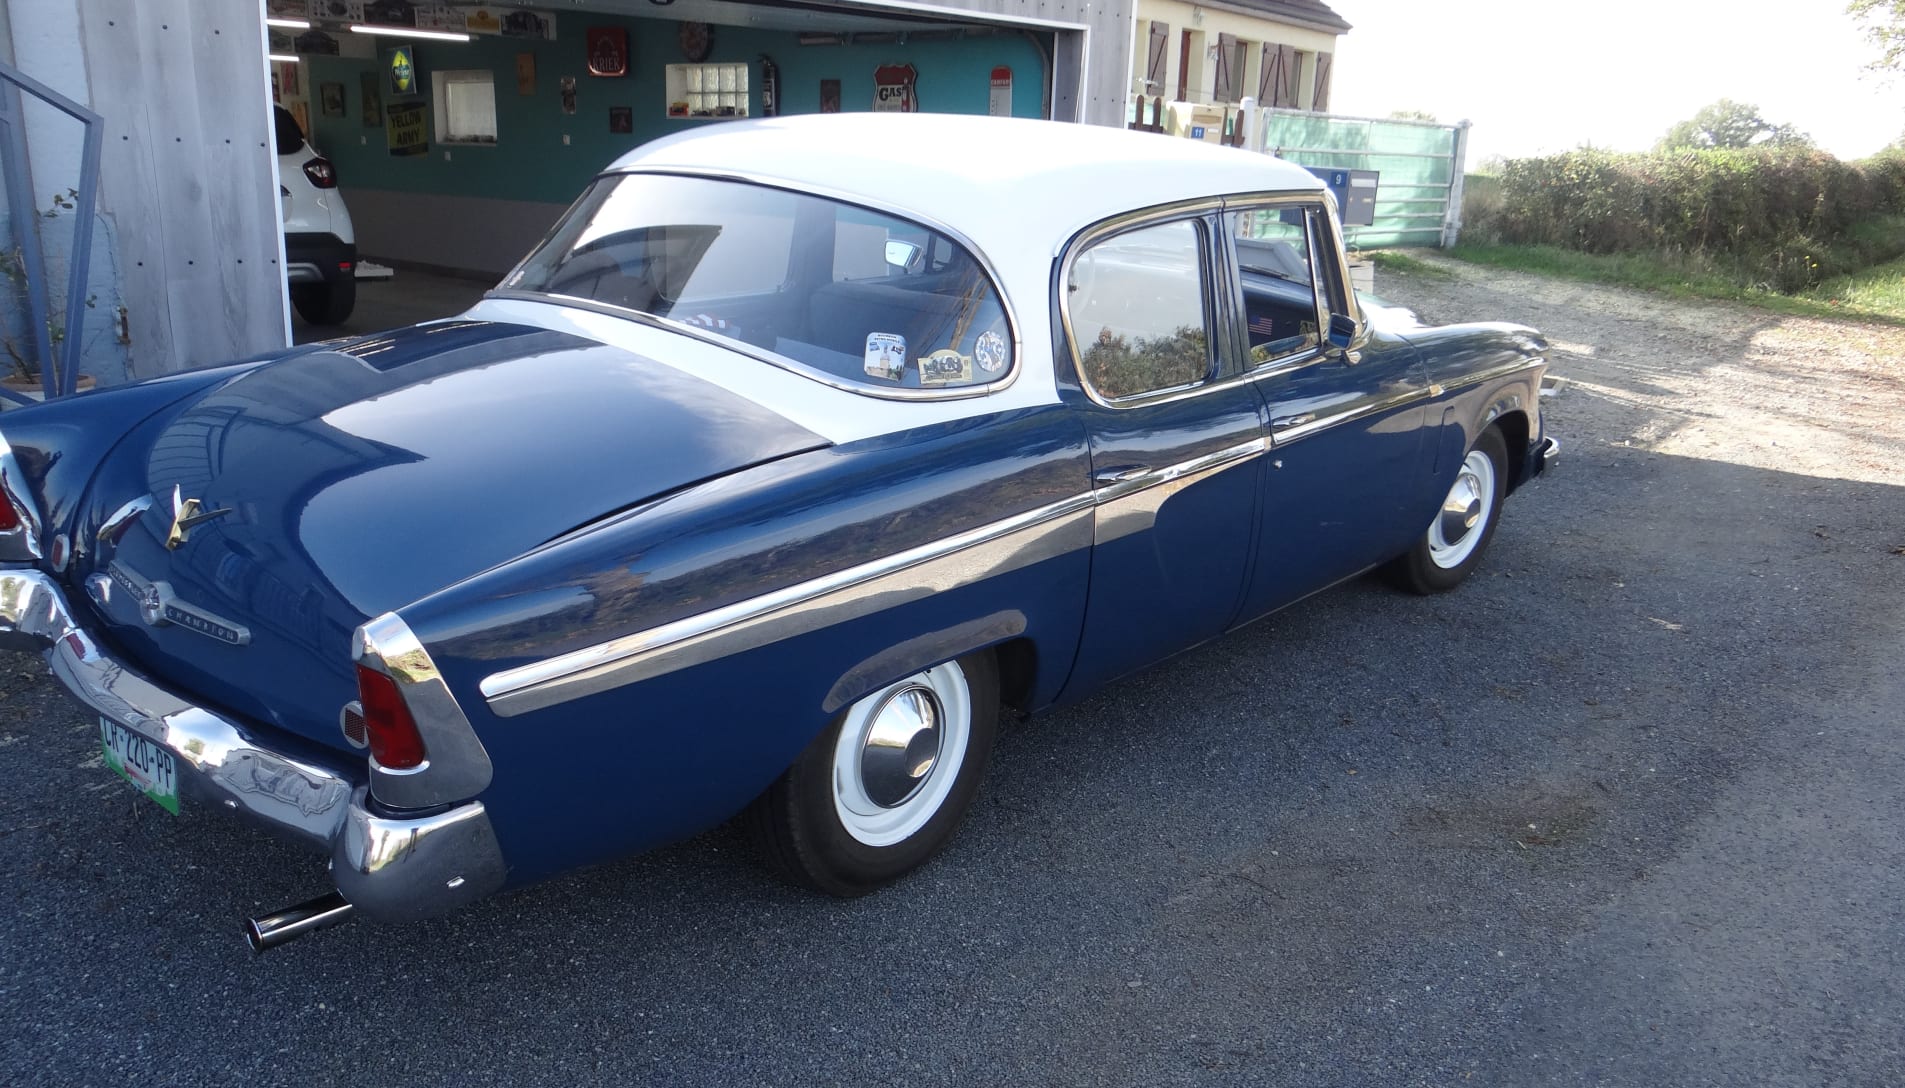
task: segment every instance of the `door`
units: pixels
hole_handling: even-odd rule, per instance
[[[1230,266],[1239,288],[1238,325],[1229,331],[1244,340],[1245,367],[1267,410],[1270,448],[1251,580],[1238,621],[1245,622],[1398,554],[1419,528],[1405,525],[1407,501],[1418,492],[1426,447],[1424,424],[1429,386],[1414,349],[1400,339],[1373,337],[1361,326],[1348,347],[1334,346],[1322,335],[1334,315],[1353,315],[1332,220],[1321,203],[1314,200],[1233,206],[1224,214]]]
[[[1085,240],[1066,263],[1064,313],[1076,371],[1065,392],[1089,436],[1095,505],[1094,548],[1084,633],[1067,695],[1078,694],[1225,631],[1238,610],[1249,560],[1265,451],[1263,402],[1249,383],[1239,380],[1234,351],[1218,317],[1221,264],[1217,216],[1183,215],[1102,232]]]

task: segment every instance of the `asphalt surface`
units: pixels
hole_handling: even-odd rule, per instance
[[[1662,454],[1622,444],[1626,429],[1571,431],[1567,393],[1551,404],[1551,425],[1569,444],[1562,472],[1515,495],[1481,573],[1457,593],[1421,600],[1362,579],[1120,684],[1083,705],[1007,728],[977,807],[951,850],[907,881],[858,902],[824,900],[772,883],[732,830],[495,899],[450,918],[404,928],[346,925],[257,957],[240,940],[239,920],[327,890],[321,862],[242,827],[166,815],[102,768],[94,721],[53,692],[34,658],[0,661],[0,1085],[741,1085],[1889,1085],[1905,1082],[1905,852],[1896,828],[1905,807],[1905,608],[1905,482],[1863,483]]]

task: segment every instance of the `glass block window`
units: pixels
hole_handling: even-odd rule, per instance
[[[741,63],[673,64],[666,66],[665,81],[667,96],[666,115],[678,118],[744,118],[750,114],[749,64]]]

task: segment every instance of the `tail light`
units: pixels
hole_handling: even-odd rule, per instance
[[[8,497],[0,494],[0,533],[14,532],[22,527],[22,522],[18,511]]]
[[[371,755],[378,765],[391,770],[404,770],[420,766],[425,760],[425,748],[415,721],[392,679],[382,673],[359,664],[356,669],[362,717]]]
[[[331,189],[337,187],[337,177],[335,168],[331,161],[321,156],[305,162],[302,168],[307,177],[314,186],[320,189]]]

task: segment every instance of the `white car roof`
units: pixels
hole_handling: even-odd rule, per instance
[[[1321,181],[1305,169],[1267,155],[1156,134],[1080,124],[967,115],[856,113],[720,122],[648,143],[617,160],[612,169],[699,169],[734,173],[867,200],[936,220],[968,235],[994,260],[1031,242],[1048,256],[1080,228],[1128,210],[1221,194],[1322,189]]]

